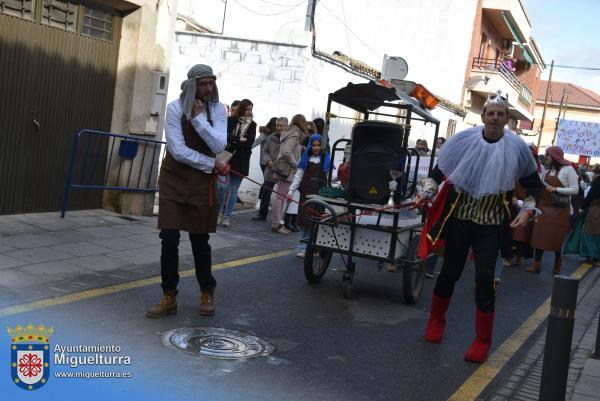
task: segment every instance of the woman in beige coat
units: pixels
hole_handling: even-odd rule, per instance
[[[307,129],[307,123],[306,119],[303,115],[299,114],[293,117],[289,126],[281,135],[279,153],[277,159],[271,167],[277,179],[277,185],[276,190],[278,194],[273,206],[272,221],[272,231],[286,234],[290,232],[283,227],[278,226],[282,216],[282,207],[286,198],[282,194],[287,194],[297,169],[297,165],[301,155],[301,151],[300,140],[304,135]]]

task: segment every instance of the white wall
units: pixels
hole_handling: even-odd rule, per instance
[[[194,65],[200,63],[211,65],[217,77],[217,84],[221,101],[229,104],[236,99],[249,98],[254,104],[254,119],[258,125],[265,125],[271,117],[285,116],[290,120],[296,114],[301,113],[311,120],[317,117],[325,117],[327,94],[349,83],[365,81],[334,66],[310,57],[310,49],[302,46],[279,45],[274,43],[241,41],[235,39],[196,34],[178,33],[174,44],[168,94],[168,102],[179,97],[181,82],[186,79],[187,71]],[[331,143],[341,137],[349,137],[352,121],[341,119],[333,119],[330,129]],[[262,181],[262,173],[259,166],[259,148],[255,148],[252,155],[250,177],[258,181]],[[245,194],[257,192],[257,186],[248,181],[243,181],[239,196],[243,198]],[[342,116],[354,117],[353,111],[337,106],[332,109],[333,113]]]
[[[460,101],[473,29],[477,0],[372,0],[368,2],[341,0],[318,0],[316,11],[317,48],[329,52],[339,50],[380,70],[384,54],[403,57],[407,61],[409,68],[407,79],[419,81],[436,93],[456,103]],[[228,1],[223,35],[306,45],[310,44],[311,34],[304,31],[308,1],[301,3],[297,0],[280,0],[276,2],[267,2],[260,0]],[[223,4],[221,0],[179,0],[179,13],[187,15],[191,14],[198,22],[220,32],[223,14]]]
[[[210,63],[218,77],[217,82],[222,101],[226,103],[246,97],[254,102],[255,121],[262,126],[273,116],[286,116],[289,120],[295,113],[302,113],[308,118],[324,117],[328,94],[350,82],[356,83],[367,81],[326,62],[312,58],[310,50],[311,33],[304,31],[308,1],[301,4],[296,0],[281,0],[271,3],[258,0],[228,1],[226,11],[221,0],[179,0],[178,12],[193,17],[198,23],[220,33],[225,18],[223,37],[187,34],[178,34],[173,52],[168,99],[175,99],[179,93],[179,86],[191,66],[198,63]],[[441,2],[436,0],[372,0],[367,4],[357,1],[319,0],[316,12],[317,49],[331,53],[337,49],[380,70],[384,54],[400,56],[407,61],[409,68],[407,79],[422,83],[433,92],[455,103],[460,103],[476,8],[477,0],[450,0]],[[457,120],[457,132],[466,127],[461,118],[438,107],[432,114],[441,121],[440,135],[445,136],[448,119]],[[341,137],[349,137],[352,120],[333,119],[330,129],[332,141]],[[426,138],[431,148],[435,129],[414,121],[410,145],[420,138]],[[259,179],[258,151],[252,156],[250,177]],[[333,109],[332,112],[341,116],[354,117],[353,111]],[[253,190],[256,186],[243,182],[240,194]],[[260,40],[260,43],[228,39],[232,37]]]

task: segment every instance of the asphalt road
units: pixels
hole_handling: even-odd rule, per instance
[[[301,260],[292,254],[263,261],[217,271],[215,275],[219,283],[216,292],[217,315],[203,318],[197,314],[198,288],[194,277],[183,278],[180,285],[179,314],[165,319],[147,319],[143,311],[160,298],[158,285],[143,286],[110,294],[2,317],[1,322],[3,327],[29,323],[52,325],[56,330],[50,341],[51,345],[119,345],[121,354],[131,356],[131,365],[112,367],[105,370],[132,372],[131,379],[59,379],[54,377],[41,389],[28,393],[12,384],[8,370],[9,346],[3,347],[0,355],[4,368],[0,388],[7,400],[135,399],[154,400],[274,400],[445,400],[480,366],[463,361],[463,355],[474,337],[474,278],[472,265],[467,266],[450,305],[446,335],[441,345],[429,344],[422,339],[434,280],[428,280],[420,301],[415,305],[405,305],[402,298],[400,273],[378,272],[375,262],[357,259],[359,276],[355,276],[353,298],[345,301],[341,292],[341,273],[328,271],[321,283],[311,286],[304,279]],[[277,348],[270,356],[234,361],[228,361],[197,357],[162,346],[160,339],[161,333],[179,327],[218,327],[248,332],[268,341]],[[506,268],[497,299],[497,312],[493,350],[510,336],[550,295],[553,278],[549,270],[551,254],[547,256],[544,273],[537,275],[524,273],[525,266]],[[563,273],[569,275],[578,265],[576,259],[566,259]],[[53,371],[69,371],[66,366],[50,366]],[[331,266],[342,267],[338,255]],[[77,369],[94,371],[100,368],[87,366]]]

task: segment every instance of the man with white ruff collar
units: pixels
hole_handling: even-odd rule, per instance
[[[229,167],[227,163],[215,160],[215,155],[223,151],[227,143],[227,113],[225,107],[219,100],[216,79],[211,67],[204,65],[196,65],[188,71],[187,78],[181,85],[182,92],[178,99],[168,104],[165,121],[165,134],[167,145],[167,152],[161,166],[159,181],[159,209],[158,226],[162,242],[161,253],[161,286],[164,294],[161,302],[145,312],[148,317],[163,317],[177,313],[177,288],[179,280],[178,267],[179,263],[178,252],[180,230],[188,231],[194,257],[196,275],[201,291],[199,314],[210,315],[214,314],[214,289],[217,283],[211,273],[211,248],[209,244],[209,234],[216,231],[218,212],[218,203],[216,187],[218,175],[227,175]]]
[[[536,163],[526,143],[519,137],[504,127],[508,120],[508,101],[499,91],[495,95],[488,98],[481,113],[484,125],[465,130],[448,139],[433,171],[424,184],[424,191],[417,196],[417,204],[422,204],[437,193],[423,230],[419,252],[419,256],[425,258],[427,253],[444,245],[444,263],[434,288],[428,324],[424,336],[428,342],[440,343],[444,333],[447,311],[455,285],[462,273],[470,247],[475,251],[475,265],[476,337],[464,356],[467,361],[482,362],[486,360],[491,345],[495,302],[494,271],[499,248],[499,241],[502,227],[509,224],[513,228],[524,226],[534,214],[535,199],[542,187],[537,171]],[[527,191],[528,197],[518,216],[510,223],[510,202],[517,180]]]

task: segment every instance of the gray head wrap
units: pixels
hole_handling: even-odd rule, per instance
[[[192,112],[194,105],[196,94],[196,80],[200,78],[211,77],[216,80],[216,78],[211,67],[203,64],[197,64],[190,69],[187,74],[188,79],[182,82],[180,98],[182,105],[183,112],[190,120],[192,117]],[[218,102],[219,100],[218,90],[215,82],[212,95],[210,102]]]

